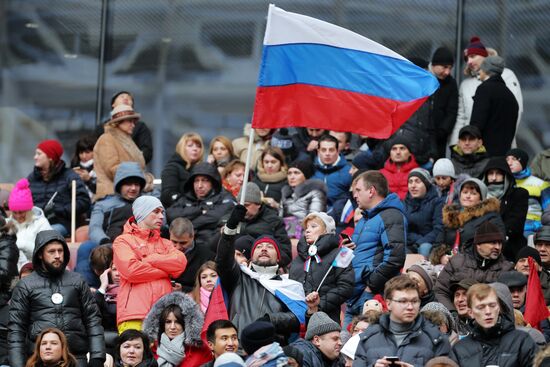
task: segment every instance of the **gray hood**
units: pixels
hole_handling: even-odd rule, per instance
[[[122,181],[128,178],[133,177],[140,179],[140,184],[142,191],[145,186],[146,182],[144,174],[140,166],[137,162],[122,162],[117,169],[114,179],[114,191],[120,194],[120,185]]]
[[[512,297],[508,287],[504,283],[495,282],[490,284],[489,284],[496,292],[499,299],[502,310],[501,311],[501,315],[505,317],[514,324],[515,320],[514,311]]]

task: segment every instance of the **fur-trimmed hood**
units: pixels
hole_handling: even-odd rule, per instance
[[[184,316],[184,345],[198,346],[202,345],[201,332],[204,321],[204,317],[199,307],[191,297],[182,292],[172,292],[162,297],[154,304],[144,320],[142,329],[152,341],[158,339],[160,316],[163,310],[168,306],[174,304],[180,307]]]
[[[296,195],[296,198],[300,198],[312,191],[317,190],[323,192],[326,196],[327,190],[326,184],[322,181],[318,179],[307,179],[307,180],[295,187],[294,190],[288,185],[285,185],[282,189],[282,197],[286,198],[290,197],[293,193]]]
[[[468,208],[463,208],[458,204],[449,204],[444,206],[443,211],[443,222],[446,227],[451,228],[462,228],[466,223],[475,218],[481,217],[488,213],[493,212],[500,213],[500,203],[498,199],[494,198],[489,198],[472,207]]]

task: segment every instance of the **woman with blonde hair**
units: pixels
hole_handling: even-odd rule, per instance
[[[236,158],[231,141],[227,137],[223,136],[216,136],[210,141],[209,154],[208,152],[207,162],[217,167],[218,170],[221,176],[225,166],[230,162]]]
[[[171,206],[184,192],[184,187],[190,174],[192,167],[196,164],[202,161],[204,150],[204,146],[203,141],[200,135],[196,133],[186,133],[181,137],[176,146],[175,152],[166,164],[161,175],[162,180],[161,201],[165,207]]]
[[[70,353],[65,335],[62,331],[56,328],[47,328],[39,334],[36,340],[33,354],[31,356],[27,361],[25,367],[48,367],[52,366],[59,367],[77,367],[77,362],[74,356]]]
[[[194,287],[190,293],[190,295],[200,307],[201,311],[205,314],[209,305],[210,299],[212,292],[216,285],[218,279],[218,275],[216,265],[214,261],[208,261],[199,267],[196,275]]]

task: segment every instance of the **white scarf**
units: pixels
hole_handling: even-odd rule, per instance
[[[185,353],[184,342],[185,332],[182,333],[171,340],[164,332],[161,336],[160,344],[158,345],[157,352],[158,357],[157,361],[158,367],[174,367],[179,366],[185,357]]]

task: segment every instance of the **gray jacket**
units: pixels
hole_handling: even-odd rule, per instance
[[[309,179],[293,189],[289,185],[285,185],[282,189],[282,195],[279,213],[280,216],[285,217],[293,216],[301,220],[311,212],[322,212],[326,211],[327,195],[327,187],[323,181],[316,179]]]

